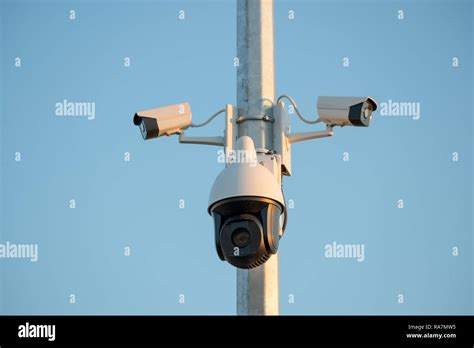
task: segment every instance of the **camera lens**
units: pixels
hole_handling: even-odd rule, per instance
[[[367,105],[367,106],[364,107],[362,115],[365,120],[370,120],[372,112],[373,111],[371,107]]]
[[[145,139],[147,138],[147,134],[146,125],[144,119],[143,118],[140,124],[140,130],[142,134],[144,140]]]
[[[233,244],[240,248],[247,246],[250,242],[251,237],[250,233],[247,229],[243,228],[237,228],[232,234],[232,240]]]

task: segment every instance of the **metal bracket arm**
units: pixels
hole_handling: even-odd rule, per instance
[[[190,137],[186,136],[184,132],[183,132],[179,134],[179,142],[185,144],[198,144],[216,146],[224,146],[224,137],[220,136],[210,137]]]
[[[329,125],[325,131],[314,131],[298,133],[293,133],[287,134],[287,136],[289,143],[294,143],[303,141],[308,140],[333,136],[334,133],[331,126],[330,128]]]

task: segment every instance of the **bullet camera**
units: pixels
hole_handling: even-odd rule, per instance
[[[244,152],[248,161],[229,164],[217,177],[212,187],[209,201],[208,210],[214,221],[215,243],[218,255],[223,260],[238,268],[249,269],[257,267],[266,262],[278,249],[280,234],[280,215],[286,210],[281,187],[273,173],[262,165],[255,162],[256,156],[254,144],[251,138],[247,136],[239,137],[236,145],[239,150]]]
[[[331,126],[357,126],[368,127],[370,123],[373,111],[377,110],[377,105],[374,99],[370,97],[341,97],[324,96],[318,97],[317,108],[319,117],[322,121]]]
[[[158,108],[137,112],[134,116],[133,123],[140,128],[141,133],[144,140],[150,139],[165,135],[169,136],[174,134],[178,134],[190,126],[192,120],[192,116],[189,103],[185,102],[184,103],[176,104]]]

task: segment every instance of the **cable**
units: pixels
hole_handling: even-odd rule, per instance
[[[212,115],[209,119],[204,122],[200,124],[197,124],[191,123],[190,127],[191,127],[195,128],[204,126],[211,122],[212,120],[220,114],[226,111],[225,109],[221,109]]]
[[[315,120],[308,120],[303,117],[300,112],[293,98],[287,95],[280,95],[277,100],[277,104],[282,100],[280,99],[286,98],[293,106],[299,118],[304,122],[308,124],[316,124],[321,122],[323,121],[319,118]]]

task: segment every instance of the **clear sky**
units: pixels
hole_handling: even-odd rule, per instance
[[[235,314],[235,269],[218,259],[214,248],[212,220],[206,211],[210,186],[224,165],[217,163],[217,148],[179,144],[177,137],[143,141],[131,118],[135,111],[188,100],[197,123],[228,103],[236,103],[235,1],[3,1],[0,8],[1,205],[0,244],[38,244],[38,260],[1,258],[0,314]],[[473,222],[472,218],[473,100],[473,1],[275,1],[275,93],[292,95],[307,118],[316,117],[317,95],[369,95],[391,109],[375,113],[371,128],[336,128],[334,137],[293,145],[293,176],[283,178],[286,201],[292,200],[287,231],[280,244],[281,314],[473,314]],[[95,104],[95,118],[56,116],[56,104],[65,100]],[[327,258],[324,249],[333,243],[364,246],[364,261],[351,258]],[[188,134],[220,135],[224,125],[221,117],[204,129],[194,130]],[[392,116],[400,103],[412,103],[407,116]],[[321,127],[304,125],[294,116],[291,128],[297,132]]]

